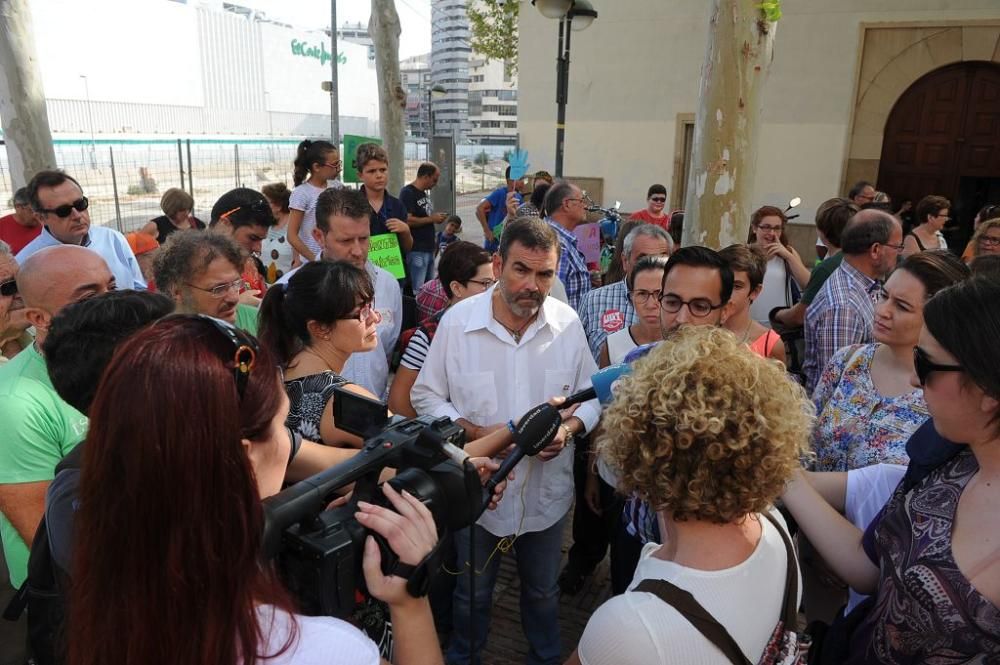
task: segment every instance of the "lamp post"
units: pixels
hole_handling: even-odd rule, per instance
[[[589,27],[599,15],[588,0],[532,0],[532,3],[545,18],[559,19],[556,94],[557,110],[555,176],[560,179],[563,175],[565,131],[565,115],[568,91],[571,36],[571,30],[581,31]]]
[[[88,121],[90,133],[91,141],[90,160],[91,158],[91,168],[96,168],[96,147],[94,127],[92,112],[92,106],[89,91],[89,81],[87,75],[79,75],[84,82]]]
[[[434,116],[432,104],[432,97],[442,98],[447,94],[447,90],[440,84],[434,84],[427,89],[427,97],[428,121],[429,125],[427,135],[428,143],[435,134]]]

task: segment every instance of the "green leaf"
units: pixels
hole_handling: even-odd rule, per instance
[[[760,4],[755,6],[762,10],[767,20],[771,22],[777,22],[782,16],[780,0],[765,0]]]
[[[518,53],[518,24],[519,2],[515,0],[482,0],[474,5],[470,4],[467,9],[472,36],[469,44],[474,51],[486,57],[487,60],[503,60],[508,75],[516,74]]]

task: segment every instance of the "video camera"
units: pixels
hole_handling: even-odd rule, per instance
[[[429,507],[439,531],[439,544],[454,531],[473,524],[487,507],[494,487],[505,478],[514,464],[504,464],[483,488],[478,472],[461,449],[465,443],[464,430],[447,418],[420,417],[416,418],[389,417],[386,405],[339,388],[334,391],[334,417],[337,427],[366,439],[361,450],[353,458],[294,485],[264,500],[263,557],[267,560],[277,559],[279,573],[305,614],[348,617],[355,605],[355,590],[365,588],[361,566],[365,537],[372,534],[381,549],[382,570],[386,574],[401,574],[400,569],[406,570],[408,592],[415,596],[425,595],[437,566],[436,549],[415,568],[403,564],[381,536],[360,525],[355,518],[358,500],[391,508],[379,488],[379,474],[386,467],[397,469],[396,476],[388,481],[396,490],[405,490]],[[561,421],[558,412],[547,404],[532,409],[518,423],[513,434],[516,449],[507,460],[535,454],[551,442]],[[352,498],[346,505],[327,509],[337,490],[355,482]]]

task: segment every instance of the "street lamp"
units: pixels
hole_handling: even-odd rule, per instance
[[[434,84],[427,90],[427,99],[428,119],[429,125],[427,135],[428,142],[435,134],[434,117],[432,103],[432,98],[442,98],[447,95],[447,90],[440,84]]]
[[[565,113],[568,94],[571,30],[581,31],[589,27],[599,15],[588,0],[532,0],[532,3],[544,17],[560,20],[558,37],[556,97],[557,105],[555,176],[559,178],[563,177],[563,166],[565,131]]]
[[[89,90],[89,81],[87,75],[81,75],[78,76],[84,81],[88,121],[91,140],[91,148],[90,152],[91,162],[91,168],[96,168],[96,147],[91,100]]]

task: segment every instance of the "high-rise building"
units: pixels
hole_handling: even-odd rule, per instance
[[[469,63],[472,52],[470,41],[471,34],[466,8],[467,0],[432,0],[432,33],[431,76],[432,84],[440,84],[446,91],[442,97],[433,100],[434,134],[452,134],[458,142],[466,139],[469,128],[469,88],[470,82]]]
[[[407,95],[406,106],[406,131],[408,137],[423,139],[429,138],[430,132],[429,94],[431,87],[431,72],[429,62],[430,54],[423,54],[404,59],[400,63],[401,83]]]
[[[470,65],[469,117],[470,127],[468,138],[474,143],[488,145],[516,145],[518,128],[517,121],[517,78],[507,70],[503,61],[489,61],[478,55],[473,55]]]

